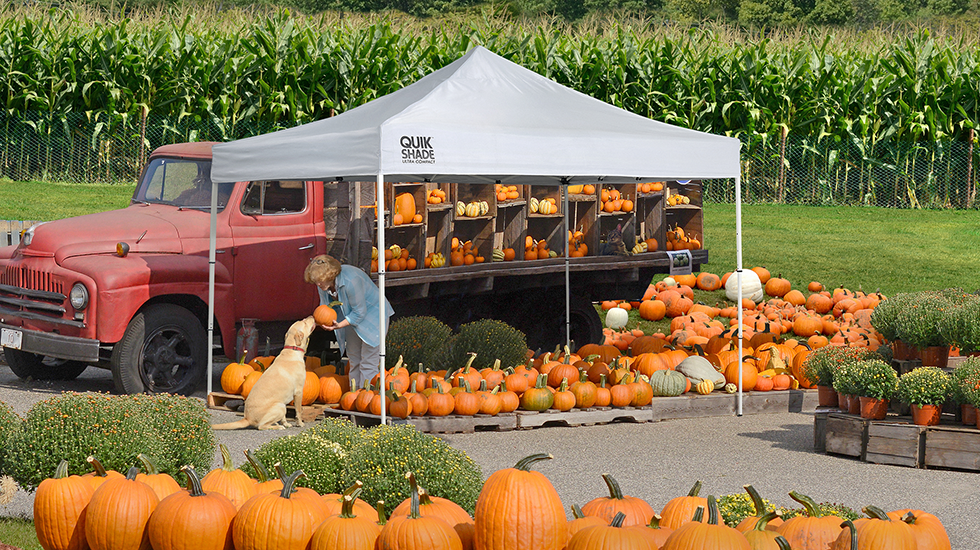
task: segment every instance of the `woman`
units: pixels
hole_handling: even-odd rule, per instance
[[[338,319],[331,325],[321,325],[323,329],[335,332],[342,354],[346,352],[349,362],[348,376],[360,388],[365,380],[369,380],[380,372],[380,342],[379,313],[380,293],[378,287],[364,271],[354,266],[344,265],[330,255],[321,255],[312,259],[304,274],[305,281],[317,285],[321,304],[328,304],[338,299],[341,305],[334,307],[338,312]],[[385,298],[385,330],[394,310]]]

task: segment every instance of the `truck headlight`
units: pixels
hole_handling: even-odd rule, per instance
[[[27,229],[23,231],[21,241],[23,246],[30,246],[33,239],[36,228],[43,224],[45,222],[41,222],[33,225]]]
[[[76,283],[72,288],[70,292],[70,302],[73,308],[79,311],[85,309],[89,303],[89,295],[87,289],[83,283]]]

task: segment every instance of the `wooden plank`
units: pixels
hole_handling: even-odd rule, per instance
[[[494,416],[478,414],[473,416],[451,415],[439,417],[428,416],[420,417],[409,417],[405,419],[387,417],[388,425],[412,425],[421,431],[427,433],[472,433],[476,431],[509,431],[517,428],[516,413],[505,413]],[[325,416],[346,417],[358,426],[375,426],[380,425],[380,416],[357,411],[348,411],[340,409],[330,409],[324,412]]]
[[[865,460],[872,463],[899,465],[913,467],[922,467],[924,458],[925,438],[925,427],[909,424],[872,422],[868,427],[868,439]]]
[[[734,395],[716,392],[708,395],[684,395],[676,397],[655,397],[649,407],[651,411],[653,421],[686,418],[696,418],[716,416],[730,416],[735,414],[735,402]]]
[[[790,393],[787,389],[780,391],[756,392],[743,393],[742,415],[757,414],[769,414],[777,412],[785,412],[789,411],[790,399]]]
[[[223,392],[213,392],[207,395],[206,403],[209,409],[229,411],[244,416],[244,399],[239,395],[228,394]],[[317,403],[303,406],[303,422],[312,422],[319,418],[329,406]],[[296,407],[287,404],[286,418],[296,418]]]
[[[647,422],[652,420],[650,408],[640,408],[628,407],[622,408],[597,407],[588,409],[575,409],[564,412],[554,410],[540,411],[518,411],[517,416],[518,427],[522,429],[547,426],[584,426],[617,422]]]
[[[969,428],[937,426],[928,428],[925,435],[925,458],[924,463],[926,467],[938,467],[980,471],[980,431]]]
[[[830,412],[824,411],[818,411],[814,413],[814,430],[813,434],[814,444],[814,450],[821,453],[826,453],[826,432],[827,418]]]
[[[866,454],[868,425],[870,421],[855,416],[835,413],[830,413],[827,420],[826,431],[826,452],[836,454],[858,457],[864,461]]]
[[[789,394],[788,411],[800,413],[811,413],[816,411],[818,406],[818,391],[815,389],[804,389],[788,390]]]

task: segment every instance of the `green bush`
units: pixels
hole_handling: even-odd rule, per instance
[[[253,452],[269,470],[270,475],[274,475],[274,465],[279,462],[287,474],[300,469],[306,474],[306,478],[300,478],[295,485],[311,488],[319,493],[337,493],[340,488],[338,481],[347,455],[340,444],[321,438],[308,430],[298,434],[286,436],[269,441]],[[257,477],[257,473],[250,463],[246,462],[239,468],[251,477]]]
[[[862,515],[851,508],[842,504],[825,502],[817,503],[817,508],[821,514],[828,515],[834,515],[844,520],[856,520]],[[805,515],[805,509],[801,507],[799,508],[780,508],[781,513],[784,521],[801,515]]]
[[[357,426],[352,422],[346,418],[334,417],[326,417],[304,431],[305,432],[329,442],[333,442],[339,444],[345,453],[347,454],[360,443],[364,436],[365,430]]]
[[[413,371],[421,364],[430,371],[437,362],[437,357],[443,352],[446,343],[452,335],[451,328],[434,317],[426,316],[411,316],[398,319],[390,324],[386,338],[386,357],[385,364],[388,369],[392,368],[397,361],[399,356],[403,357],[404,365]]]
[[[419,432],[413,425],[379,426],[368,430],[361,444],[352,451],[346,461],[341,478],[341,486],[348,486],[358,480],[365,485],[360,497],[371,504],[384,499],[388,512],[410,496],[410,486],[404,475],[411,470],[416,476],[419,483],[429,494],[449,499],[473,513],[477,497],[482,486],[482,474],[478,465],[464,453],[451,447],[441,439]]]
[[[756,511],[753,501],[747,492],[743,492],[723,496],[718,499],[718,503],[719,511],[726,525],[734,528],[744,519],[749,516],[755,515]],[[767,512],[774,509],[770,501],[763,499]]]
[[[12,436],[20,427],[22,420],[7,403],[0,402],[0,475],[6,474],[6,465],[7,443]]]
[[[161,471],[177,476],[182,465],[189,464],[202,471],[210,469],[215,451],[215,439],[209,423],[210,416],[201,400],[170,395],[144,395],[114,396],[96,393],[79,394],[70,392],[35,404],[27,413],[25,421],[8,441],[8,473],[25,489],[32,490],[44,479],[50,476],[62,458],[68,461],[70,474],[82,474],[91,470],[85,459],[90,455],[96,456],[106,468],[124,472],[130,467],[138,464],[137,455],[142,452],[154,458]]]
[[[451,372],[463,367],[467,362],[470,352],[477,353],[471,368],[480,369],[492,366],[497,358],[501,360],[500,369],[515,367],[525,363],[528,348],[526,338],[523,332],[501,321],[490,319],[484,319],[462,325],[458,333],[448,341],[443,363],[441,367]]]

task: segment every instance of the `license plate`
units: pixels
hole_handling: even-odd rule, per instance
[[[13,349],[20,350],[22,345],[22,332],[18,330],[6,329],[0,329],[0,347],[7,347]]]

